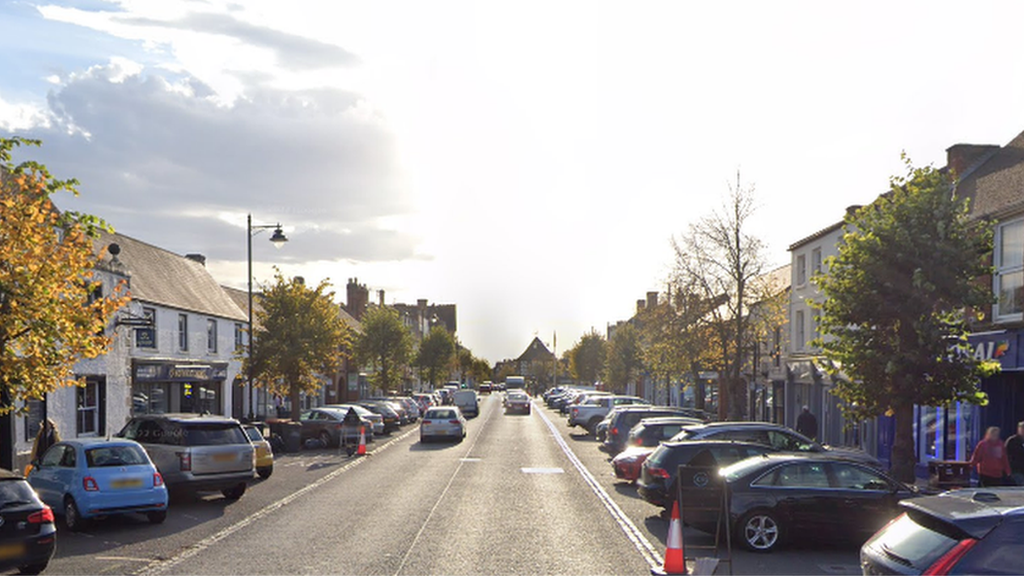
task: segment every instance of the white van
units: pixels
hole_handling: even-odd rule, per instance
[[[454,393],[454,405],[459,408],[462,413],[468,417],[474,417],[479,415],[479,406],[477,392],[474,390],[460,390]]]

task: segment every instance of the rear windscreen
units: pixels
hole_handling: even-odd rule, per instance
[[[923,569],[930,566],[959,542],[961,536],[953,527],[927,515],[912,511],[907,514],[902,515],[875,538],[873,545],[881,548],[884,554],[898,563]]]
[[[109,446],[86,449],[85,452],[87,466],[91,468],[137,465],[144,465],[150,463],[141,449],[135,446],[123,446]]]
[[[232,444],[248,444],[249,440],[238,425],[230,424],[191,424],[184,427],[184,444],[191,446],[206,446]]]
[[[428,412],[427,417],[429,419],[454,419],[455,415],[454,411],[448,410],[439,410],[435,411]]]
[[[34,493],[31,487],[24,480],[16,479],[5,479],[0,481],[0,505],[6,504],[12,502],[34,502]]]

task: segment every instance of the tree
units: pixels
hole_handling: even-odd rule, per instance
[[[475,380],[479,383],[491,379],[492,369],[490,364],[486,359],[480,358],[475,358],[471,372]]]
[[[455,341],[452,335],[442,326],[434,326],[420,344],[414,364],[423,371],[427,380],[432,387],[436,385],[441,374],[447,374],[447,370],[451,367],[455,352]]]
[[[721,368],[719,382],[719,419],[741,420],[746,418],[746,389],[741,372],[750,338],[748,312],[751,306],[765,297],[755,289],[755,279],[764,274],[767,267],[764,242],[749,232],[750,221],[756,211],[752,188],[742,188],[737,174],[737,181],[722,207],[691,225],[687,234],[673,242],[676,257],[675,274],[683,286],[690,287],[698,296],[698,303],[715,303],[707,311],[718,335],[716,344],[720,347],[716,355]]]
[[[11,416],[21,401],[41,398],[60,387],[80,384],[81,380],[74,373],[74,364],[83,359],[94,358],[107,353],[111,340],[107,330],[114,313],[129,301],[123,283],[109,288],[108,293],[98,298],[100,285],[93,271],[102,261],[106,248],[97,253],[92,242],[100,230],[109,228],[104,222],[93,216],[68,211],[62,212],[55,207],[52,197],[61,191],[77,196],[77,181],[54,179],[44,165],[29,161],[15,165],[10,161],[13,147],[24,145],[39,146],[40,141],[16,138],[0,139],[0,416]],[[6,444],[9,431],[5,429],[0,435]]]
[[[586,384],[592,384],[598,381],[603,372],[606,359],[606,342],[603,336],[593,330],[583,335],[570,351],[570,371],[575,379]]]
[[[470,349],[458,345],[457,347],[456,360],[460,376],[463,382],[472,375],[471,374],[475,359]]]
[[[619,393],[624,393],[627,385],[635,379],[642,366],[643,359],[638,332],[631,323],[625,323],[616,330],[607,344],[607,354],[604,379],[611,389]]]
[[[906,159],[907,175],[890,179],[890,190],[871,204],[847,216],[838,255],[827,260],[828,273],[814,278],[825,298],[815,305],[820,313],[821,340],[816,343],[835,364],[833,373],[845,373],[833,392],[847,403],[843,408],[848,417],[856,420],[888,414],[895,417],[892,473],[906,483],[914,480],[913,406],[948,406],[951,402],[987,403],[987,397],[978,389],[978,381],[998,370],[998,363],[978,361],[969,352],[966,310],[977,310],[991,304],[992,296],[978,279],[992,272],[986,261],[992,249],[992,233],[982,224],[968,221],[969,200],[955,196],[953,184],[947,175],[931,167],[915,168]]]
[[[362,319],[362,333],[356,342],[355,353],[360,364],[370,367],[374,372],[371,378],[371,382],[375,388],[381,391],[397,389],[402,383],[404,369],[410,361],[413,343],[411,334],[400,318],[398,312],[390,308],[375,306],[368,309]]]
[[[255,311],[252,358],[243,360],[243,369],[248,370],[251,361],[254,384],[276,394],[289,396],[291,403],[291,418],[296,421],[300,418],[302,392],[309,394],[318,392],[323,384],[322,377],[333,375],[341,368],[345,350],[350,343],[350,332],[341,317],[328,281],[322,281],[314,288],[309,287],[300,279],[286,279],[276,270],[274,281],[263,288],[260,298],[260,307]]]

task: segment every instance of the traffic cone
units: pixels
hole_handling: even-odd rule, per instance
[[[360,439],[358,448],[357,455],[361,456],[366,455],[366,447],[365,426],[360,426]]]
[[[684,551],[682,529],[680,517],[678,500],[673,503],[672,512],[666,542],[666,551],[662,569],[651,569],[652,574],[660,576],[663,575],[683,575],[687,574]]]

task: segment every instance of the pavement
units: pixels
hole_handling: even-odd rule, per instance
[[[370,456],[349,458],[336,450],[317,450],[279,457],[272,478],[254,481],[242,499],[231,503],[218,495],[172,501],[166,523],[152,526],[142,518],[113,518],[94,523],[84,534],[59,529],[57,553],[45,574],[364,574],[395,576],[407,574],[646,574],[661,561],[668,526],[658,509],[638,499],[634,487],[615,481],[606,454],[598,450],[596,442],[537,400],[532,415],[504,415],[499,394],[481,397],[481,416],[470,420],[465,442],[420,444],[417,426],[409,426],[370,445]],[[768,555],[733,550],[734,574],[858,574],[856,545],[823,546],[819,543],[793,547]],[[686,545],[710,544],[708,537],[685,528]],[[718,574],[729,574],[729,565],[719,565]]]

